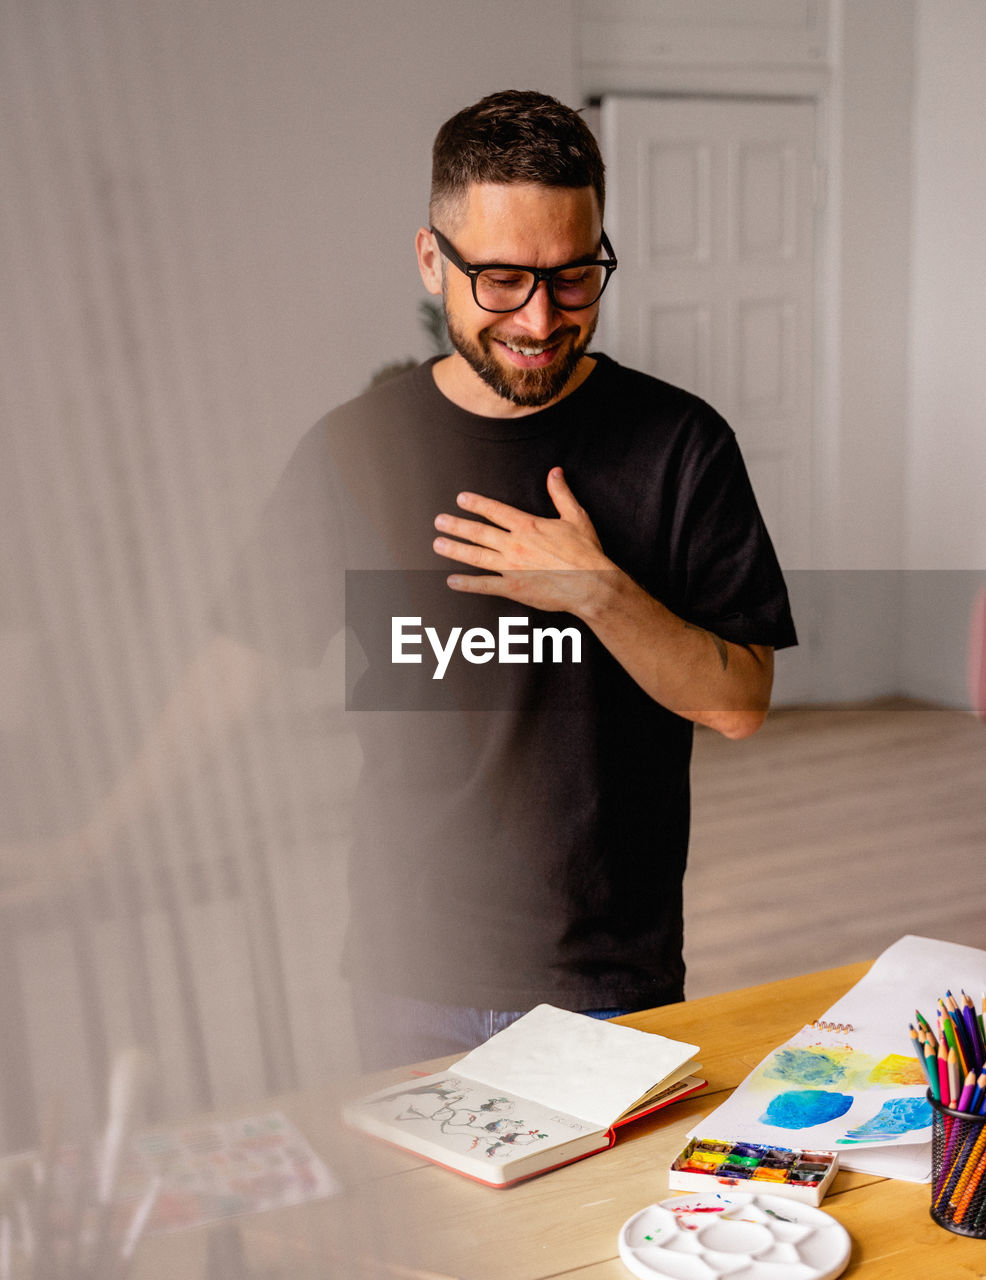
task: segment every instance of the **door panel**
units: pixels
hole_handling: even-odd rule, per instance
[[[804,101],[612,97],[603,98],[600,131],[608,168],[606,226],[621,262],[602,311],[601,342],[618,359],[695,392],[719,409],[737,432],[765,517],[785,567],[807,566],[810,560],[814,266],[814,107]]]

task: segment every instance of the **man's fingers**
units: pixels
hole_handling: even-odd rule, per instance
[[[530,514],[507,504],[469,491],[465,491],[457,495],[457,503],[461,508],[482,517],[504,531],[512,531],[534,519]],[[585,526],[591,526],[591,522],[569,487],[561,467],[554,467],[548,472],[547,483],[548,493],[557,512],[562,519]],[[458,533],[448,522],[455,518],[443,514],[436,521],[436,525],[446,531]],[[460,536],[472,538],[474,529],[483,528],[474,522],[465,522],[464,527],[469,526]]]
[[[465,519],[441,512],[435,519],[434,524],[441,532],[478,545],[494,548],[500,547],[505,531],[483,522]]]
[[[465,593],[508,596],[509,592],[505,588],[505,580],[501,576],[489,574],[476,575],[460,574],[453,574],[448,577],[446,583],[451,589]]]
[[[585,512],[576,499],[568,485],[561,467],[554,467],[548,473],[547,484],[549,495],[560,517],[572,521],[582,521],[587,519]]]
[[[498,553],[489,548],[449,538],[438,537],[433,540],[433,549],[439,555],[477,568],[494,569],[499,561]]]
[[[511,529],[517,521],[525,518],[528,514],[503,502],[470,492],[466,491],[458,494],[456,500],[458,506],[472,513],[479,515],[504,529]]]

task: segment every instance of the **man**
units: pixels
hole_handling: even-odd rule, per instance
[[[328,414],[304,439],[272,498],[222,621],[231,633],[295,661],[317,662],[334,630],[346,623],[359,639],[369,665],[350,697],[365,756],[350,877],[351,919],[345,961],[367,1068],[463,1050],[541,1000],[602,1015],[683,998],[682,887],[688,836],[688,774],[693,722],[742,738],[758,729],[769,707],[773,649],[795,642],[784,585],[730,428],[701,400],[589,351],[603,291],[616,263],[603,227],[604,173],[597,146],[580,116],[544,94],[509,91],[486,98],[447,121],[435,139],[430,224],[416,233],[417,260],[427,290],[442,297],[454,350]],[[537,631],[561,640],[552,660],[534,661],[521,640]],[[234,602],[259,595],[270,602],[266,628]]]

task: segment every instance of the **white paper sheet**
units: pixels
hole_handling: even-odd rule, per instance
[[[855,1035],[839,1035],[806,1027],[762,1061],[719,1108],[697,1130],[702,1136],[731,1138],[788,1147],[839,1151],[843,1165],[861,1148],[926,1144],[930,1133],[931,1110],[925,1098],[926,1085],[919,1065],[906,1046],[883,1036],[867,1039],[865,1048],[857,1044]],[[920,1178],[926,1173],[924,1155],[918,1152]]]
[[[963,988],[971,995],[986,990],[986,952],[974,948],[908,935],[889,947],[855,986],[819,1017],[822,1022],[852,1025],[852,1033],[821,1032],[808,1026],[764,1060],[722,1105],[691,1131],[696,1135],[838,1151],[842,1167],[915,1181],[926,1181],[931,1175],[931,1111],[925,1099],[926,1085],[913,1053],[908,1029],[916,1008],[933,1021],[938,999],[950,988],[956,995]],[[908,1084],[908,1063],[914,1083]]]
[[[956,996],[963,987],[977,1002],[986,987],[986,950],[916,936],[906,935],[886,949],[873,964],[867,974],[822,1016],[828,1021],[852,1023],[858,1034],[864,1036],[880,1034],[897,1036],[909,1047],[908,1024],[913,1022],[916,1008],[933,1021],[938,999],[950,988]]]

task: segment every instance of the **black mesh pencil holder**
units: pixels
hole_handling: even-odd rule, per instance
[[[943,1106],[928,1093],[928,1098],[933,1109],[931,1215],[938,1224],[955,1233],[986,1239],[986,1116],[970,1115]]]

